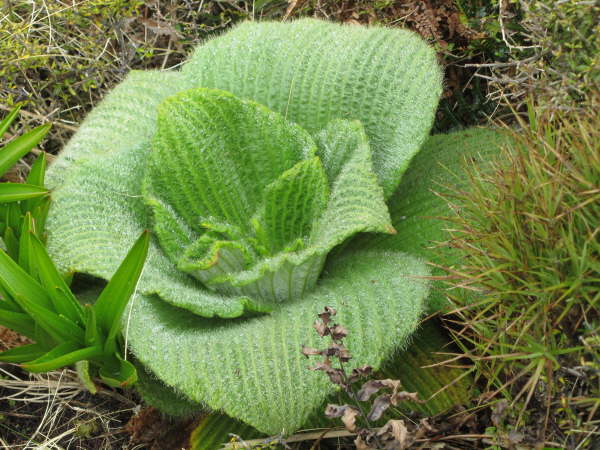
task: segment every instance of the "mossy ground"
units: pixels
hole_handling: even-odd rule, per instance
[[[515,217],[510,223],[494,223],[490,217],[480,216],[476,231],[484,233],[480,263],[462,271],[460,282],[482,282],[476,273],[498,274],[488,282],[489,301],[445,318],[478,378],[482,393],[473,414],[453,415],[437,421],[454,424],[438,436],[440,442],[461,447],[492,448],[513,447],[523,443],[553,447],[584,448],[598,442],[600,404],[598,354],[598,252],[583,236],[598,238],[598,213],[590,208],[597,199],[598,180],[594,159],[580,179],[587,179],[591,188],[576,187],[564,171],[545,179],[558,166],[566,170],[579,161],[571,159],[597,147],[599,123],[590,116],[583,123],[556,111],[583,113],[598,104],[599,66],[599,6],[594,2],[555,2],[551,0],[430,0],[215,0],[96,0],[72,1],[6,0],[0,8],[0,110],[7,111],[17,102],[26,102],[14,134],[49,120],[55,125],[42,150],[56,154],[86,114],[131,69],[176,68],[195,45],[243,20],[288,20],[305,15],[343,22],[412,28],[435,46],[446,71],[445,93],[437,114],[435,131],[488,122],[490,118],[515,122],[513,114],[527,112],[526,102],[535,97],[536,111],[549,111],[541,116],[550,136],[560,134],[559,155],[543,153],[532,142],[548,137],[523,122],[535,159],[518,160],[509,170],[499,170],[485,183],[504,187],[503,195],[462,198],[469,206],[502,207],[500,218]],[[172,448],[173,435],[155,430],[186,432],[162,420],[154,412],[140,409],[139,399],[111,390],[93,398],[74,386],[71,371],[32,377],[4,365],[0,387],[0,444],[6,448],[34,448],[44,443],[50,448]],[[568,194],[570,208],[564,228],[543,215],[558,196]],[[498,271],[499,261],[489,255],[495,251],[509,251],[506,244],[523,257],[514,272]],[[528,179],[535,195],[508,211],[505,199],[515,201]],[[349,448],[344,440],[324,440],[316,447],[300,443],[293,448]],[[559,259],[565,266],[545,271],[543,259]],[[553,246],[547,254],[543,232],[557,232]],[[10,176],[18,181],[28,169],[27,158]],[[515,305],[529,305],[530,315],[515,316]],[[531,279],[532,262],[545,279]],[[512,226],[497,233],[484,232],[491,226]],[[462,234],[466,250],[469,240],[477,234]],[[451,434],[474,436],[452,441]],[[543,190],[558,182],[559,192]],[[520,330],[517,336],[503,331],[512,327]],[[525,232],[531,240],[512,240]],[[515,280],[526,280],[528,284],[514,287]],[[132,416],[128,435],[123,428]],[[545,289],[553,295],[538,295]]]

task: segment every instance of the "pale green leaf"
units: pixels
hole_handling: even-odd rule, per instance
[[[135,388],[143,397],[145,403],[156,408],[167,415],[176,418],[189,418],[195,416],[205,409],[203,403],[193,402],[182,394],[167,386],[138,361],[134,360],[135,366],[137,370],[138,379]]]
[[[371,232],[394,233],[382,188],[378,183],[372,164],[372,155],[368,140],[363,127],[359,122],[353,121],[335,120],[316,136],[319,148],[318,153],[321,157],[331,185],[331,193],[327,207],[311,234],[311,244],[331,248],[358,232]]]
[[[22,183],[16,183],[4,182],[0,184],[0,203],[5,202],[11,202],[22,201],[30,199],[42,197],[49,192],[43,187]]]
[[[436,62],[435,52],[417,35],[407,30],[386,28],[343,25],[311,19],[302,19],[290,23],[268,22],[245,22],[232,31],[197,48],[182,72],[196,86],[223,89],[240,97],[254,100],[281,114],[315,135],[334,119],[356,119],[363,123],[374,153],[374,167],[387,198],[393,192],[410,160],[424,142],[432,125],[438,100],[442,91],[441,72]]]
[[[146,196],[151,206],[161,205],[162,209],[173,212],[179,218],[160,223],[164,215],[155,216],[154,229],[166,254],[177,263],[184,248],[168,246],[176,239],[169,236],[171,232],[167,224],[182,220],[188,228],[199,235],[203,232],[202,222],[214,220],[235,226],[243,231],[250,231],[250,219],[261,203],[265,187],[301,160],[314,154],[316,147],[309,135],[298,126],[288,123],[279,115],[253,102],[241,100],[226,92],[214,90],[198,89],[184,92],[168,99],[159,108],[159,120],[144,186]]]
[[[255,220],[255,231],[258,240],[270,255],[290,249],[298,239],[304,244],[304,238],[309,235],[313,223],[321,214],[325,208],[328,198],[328,181],[319,158],[315,157],[300,162],[284,173],[265,188],[261,208],[257,212]]]
[[[142,179],[150,148],[150,142],[156,119],[156,108],[161,101],[185,85],[177,73],[133,72],[127,79],[105,98],[82,125],[79,130],[47,172],[48,183],[54,187],[52,205],[48,217],[48,251],[63,273],[82,272],[109,280],[141,232],[150,227],[148,213],[141,194]],[[165,300],[204,316],[237,317],[249,310],[257,310],[256,305],[246,297],[230,298],[206,291],[198,281],[178,270],[164,254],[153,239],[150,244],[149,254],[139,286],[141,292],[158,294]]]
[[[355,245],[364,248],[393,249],[419,255],[429,261],[440,265],[451,266],[456,260],[457,254],[448,248],[436,248],[436,244],[447,240],[449,236],[445,230],[450,224],[441,219],[452,214],[447,201],[438,194],[448,194],[454,189],[464,188],[468,182],[464,171],[467,166],[476,165],[483,168],[498,154],[501,147],[509,142],[506,134],[490,129],[475,128],[457,132],[432,136],[413,160],[394,196],[390,200],[389,205],[393,224],[397,232],[395,236],[373,235],[359,237]],[[444,292],[444,284],[435,282],[430,300],[430,310],[435,311],[449,307]],[[436,269],[434,275],[444,275],[443,271]]]
[[[154,135],[156,120],[156,108],[163,99],[181,90],[192,87],[180,74],[173,72],[145,71],[131,71],[123,82],[116,86],[87,116],[74,135],[48,170],[46,176],[47,185],[52,188],[56,187],[64,181],[65,171],[68,167],[70,173],[75,173],[77,164],[83,161],[111,153],[138,149],[149,150],[150,139]],[[133,233],[137,236],[142,230]]]
[[[268,315],[233,321],[201,318],[169,305],[155,297],[142,296],[132,303],[128,338],[135,355],[156,375],[192,400],[205,403],[213,409],[221,409],[230,416],[236,417],[266,433],[276,433],[298,429],[332,391],[333,386],[324,374],[308,371],[307,367],[312,364],[300,352],[302,344],[317,347],[327,346],[326,341],[320,340],[312,328],[317,313],[327,305],[338,309],[336,320],[352,331],[345,342],[354,356],[352,363],[358,365],[369,364],[377,368],[391,355],[406,344],[407,338],[417,326],[428,290],[424,278],[428,273],[424,263],[397,252],[354,252],[337,258],[326,270],[326,274],[315,290],[303,298],[283,304]]]

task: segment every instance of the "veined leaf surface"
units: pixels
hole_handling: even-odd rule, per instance
[[[354,243],[357,247],[366,248],[393,249],[420,256],[430,262],[448,267],[455,263],[457,255],[447,248],[443,249],[436,245],[450,238],[445,229],[450,224],[442,219],[452,215],[447,200],[438,194],[448,195],[455,189],[460,189],[467,185],[468,181],[465,177],[465,168],[471,165],[486,166],[499,154],[501,147],[509,142],[507,135],[496,130],[481,128],[473,128],[462,131],[431,136],[420,151],[412,161],[396,192],[389,201],[390,214],[397,233],[393,236],[377,235],[360,236]],[[445,285],[441,282],[435,282],[432,287],[429,305],[431,312],[450,308],[444,292]],[[445,272],[440,269],[434,269],[434,276],[442,276]]]
[[[401,253],[380,251],[347,252],[327,266],[325,275],[315,290],[303,298],[277,307],[270,314],[233,321],[201,318],[169,305],[155,297],[141,296],[132,302],[128,338],[135,354],[155,375],[192,399],[236,417],[266,433],[271,434],[298,429],[335,388],[323,374],[306,370],[312,364],[298,351],[303,344],[314,347],[322,347],[324,343],[311,329],[316,315],[326,305],[338,309],[336,320],[352,331],[345,342],[353,356],[352,364],[357,366],[369,364],[377,368],[404,343],[417,326],[428,291],[426,277],[429,272],[423,262]]]
[[[410,160],[426,139],[432,124],[437,103],[441,93],[441,74],[434,51],[417,35],[407,30],[343,25],[310,19],[303,19],[289,23],[269,22],[240,24],[232,31],[197,48],[181,72],[196,86],[222,89],[233,93],[240,97],[254,100],[282,114],[285,118],[298,124],[315,135],[334,119],[358,119],[364,126],[373,150],[373,165],[387,198],[392,194]]]

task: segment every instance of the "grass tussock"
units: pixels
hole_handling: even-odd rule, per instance
[[[463,264],[448,269],[451,285],[468,289],[451,291],[458,306],[449,320],[455,338],[471,362],[485,393],[480,399],[480,406],[491,406],[491,432],[496,435],[498,445],[525,442],[569,448],[583,448],[598,439],[600,402],[600,118],[593,110],[586,114],[562,113],[530,113],[529,125],[522,121],[520,131],[510,131],[515,143],[488,172],[471,171],[468,191],[455,193],[449,200],[457,215],[451,219],[451,240],[446,243],[461,252]]]

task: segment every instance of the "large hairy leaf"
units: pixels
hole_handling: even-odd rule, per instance
[[[156,108],[163,99],[185,85],[177,73],[149,72],[134,72],[93,111],[49,171],[48,176],[54,189],[52,206],[47,223],[49,252],[63,271],[86,273],[109,280],[141,232],[150,227],[149,215],[142,197],[142,182],[145,164],[149,156],[150,144],[156,120]],[[251,301],[245,298],[231,299],[206,291],[200,283],[178,270],[153,239],[140,283],[143,292],[160,294],[166,301],[177,301],[178,305],[205,316],[238,317],[248,309],[256,309]]]
[[[193,400],[236,417],[266,433],[276,433],[298,429],[321,404],[334,387],[321,373],[307,371],[311,363],[299,351],[303,344],[319,348],[325,344],[311,329],[317,313],[326,305],[339,309],[337,320],[351,331],[345,343],[353,355],[352,363],[357,366],[369,364],[377,368],[403,344],[416,327],[428,292],[427,283],[423,278],[428,272],[423,262],[398,252],[372,251],[357,252],[347,251],[328,265],[325,276],[314,291],[303,298],[276,308],[270,314],[252,318],[232,320],[204,319],[168,305],[155,297],[141,296],[132,303],[128,338],[135,355],[158,377]]]
[[[374,167],[387,198],[393,192],[410,160],[426,139],[433,121],[435,109],[441,93],[441,73],[437,65],[434,51],[417,35],[405,30],[376,27],[343,26],[322,21],[304,19],[289,23],[243,23],[230,32],[199,47],[181,71],[196,86],[221,88],[243,98],[250,98],[278,112],[315,135],[333,119],[357,119],[364,125],[374,154]]]
[[[193,233],[200,234],[204,231],[203,223],[216,222],[230,225],[245,234],[249,234],[250,218],[261,204],[264,190],[284,172],[305,158],[315,155],[316,147],[308,133],[298,126],[289,123],[281,116],[254,102],[243,101],[224,91],[200,89],[183,92],[170,98],[160,105],[157,130],[149,163],[146,190],[154,209],[158,203],[163,214],[173,213],[174,220],[183,222]],[[181,245],[163,246],[164,251],[178,261]],[[161,226],[158,236],[162,243],[164,233],[171,233],[170,228]],[[165,238],[169,243],[185,238]]]
[[[155,131],[157,113],[156,108],[165,98],[179,91],[190,87],[187,81],[178,72],[138,71],[131,71],[123,82],[114,88],[97,107],[90,112],[75,134],[49,168],[46,181],[49,187],[54,188],[62,184],[67,173],[71,174],[76,172],[77,163],[90,159],[102,158],[111,153],[127,152],[134,149],[141,148],[145,151],[149,149],[150,140]],[[135,238],[129,242],[134,243]]]
[[[393,249],[420,256],[430,262],[450,268],[456,261],[456,254],[447,248],[441,248],[437,245],[447,240],[449,236],[445,230],[450,224],[442,219],[451,216],[452,212],[444,195],[449,195],[454,190],[464,188],[468,183],[465,174],[465,168],[470,165],[486,166],[499,154],[502,146],[508,143],[508,135],[496,130],[481,128],[473,128],[462,131],[431,136],[412,161],[399,186],[389,202],[390,214],[397,233],[393,236],[377,235],[361,236],[355,243],[356,247],[387,249]],[[449,306],[445,296],[443,283],[434,283],[428,304],[431,311],[443,310]],[[435,269],[433,273],[437,276],[444,275],[444,270]]]

